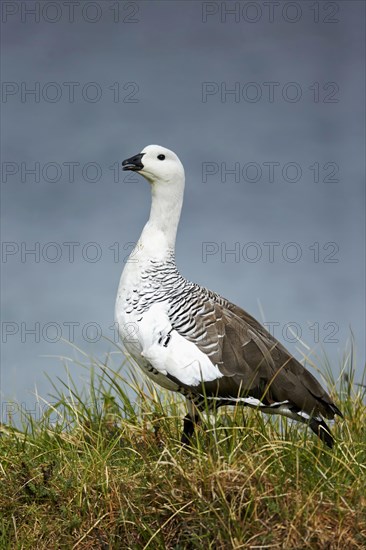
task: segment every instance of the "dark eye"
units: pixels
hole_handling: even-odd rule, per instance
[[[163,160],[165,159],[165,155],[163,154],[159,154],[157,158],[162,161]]]

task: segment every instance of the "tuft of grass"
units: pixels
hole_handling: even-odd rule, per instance
[[[103,363],[88,368],[89,382],[80,392],[70,376],[53,384],[54,393],[43,416],[36,420],[26,414],[21,428],[10,425],[0,426],[0,548],[5,549],[139,549],[267,549],[366,549],[366,436],[365,376],[362,381],[355,381],[354,356],[351,349],[343,358],[339,378],[335,380],[326,361],[323,373],[333,397],[345,415],[345,420],[337,419],[332,429],[337,442],[333,450],[327,448],[304,427],[281,418],[263,416],[257,411],[239,407],[222,409],[197,429],[192,447],[183,449],[179,442],[185,408],[183,398],[156,388],[148,382],[142,383],[137,372],[123,368],[115,372]]]

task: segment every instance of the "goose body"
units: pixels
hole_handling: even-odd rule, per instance
[[[333,438],[323,418],[333,419],[335,414],[343,416],[322,386],[260,323],[242,309],[219,295],[184,278],[177,269],[175,262],[175,241],[183,199],[185,178],[183,166],[174,152],[157,145],[150,145],[140,153],[122,162],[124,170],[138,171],[151,185],[152,197],[150,217],[122,273],[117,296],[115,314],[121,339],[128,355],[150,378],[166,389],[181,392],[188,400],[188,413],[185,419],[182,441],[188,443],[198,417],[197,411],[203,408],[206,401],[213,406],[240,404],[256,408],[266,413],[280,414],[308,425],[329,447],[333,446]]]

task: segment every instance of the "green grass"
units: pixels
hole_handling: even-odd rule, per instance
[[[324,364],[324,375],[333,397],[344,413],[345,420],[337,419],[332,429],[337,442],[333,450],[329,449],[304,426],[244,408],[224,409],[198,429],[192,448],[181,448],[179,441],[185,407],[180,397],[142,382],[125,368],[115,373],[105,365],[87,366],[90,379],[83,392],[78,391],[72,380],[54,382],[54,394],[50,399],[51,405],[41,419],[24,418],[24,428],[2,425],[0,433],[0,549],[144,549],[206,549],[259,548],[343,550],[366,548],[366,446],[365,427],[366,415],[364,382],[354,379],[353,353],[348,353],[343,360],[339,380],[331,379],[329,365]]]

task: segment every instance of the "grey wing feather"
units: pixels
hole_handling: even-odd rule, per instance
[[[333,418],[335,413],[341,415],[329,396],[312,374],[308,371],[257,321],[242,309],[214,293],[201,288],[192,298],[195,302],[200,301],[201,305],[190,320],[189,329],[176,328],[180,334],[197,345],[200,350],[208,355],[213,363],[217,365],[224,377],[204,384],[206,394],[224,398],[249,396],[259,399],[265,404],[269,404],[288,400],[295,407],[312,415],[322,415],[328,418]],[[173,328],[175,323],[172,318]]]

